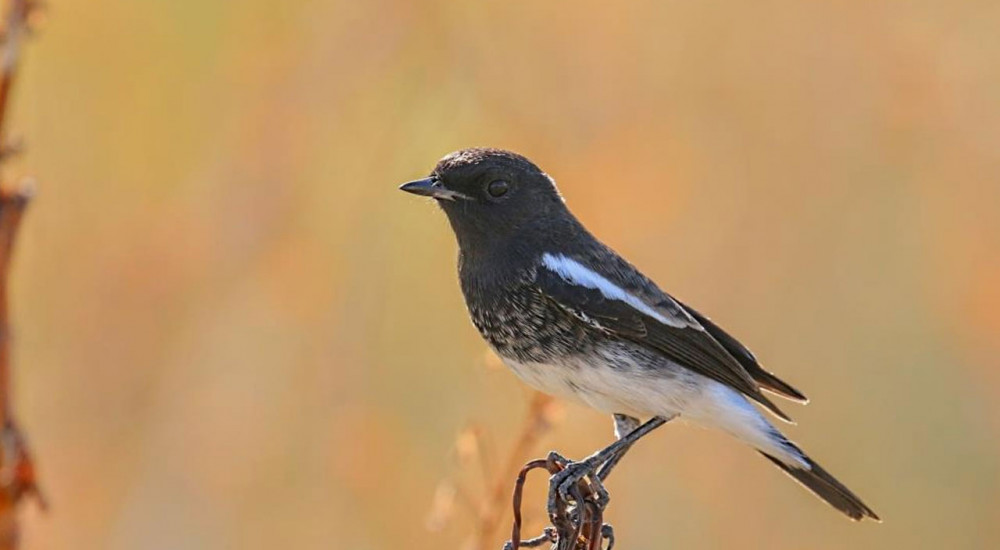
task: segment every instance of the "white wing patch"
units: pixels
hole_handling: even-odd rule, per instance
[[[561,254],[555,255],[547,252],[542,255],[541,260],[543,265],[560,276],[569,283],[600,291],[602,295],[606,298],[623,302],[664,324],[679,328],[684,328],[692,325],[685,319],[677,319],[663,314],[632,294],[628,292],[603,276],[573,259]]]

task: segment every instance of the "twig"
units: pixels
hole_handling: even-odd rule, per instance
[[[25,438],[14,419],[10,387],[10,324],[8,314],[8,281],[13,247],[22,216],[32,194],[33,186],[30,180],[23,180],[13,190],[0,180],[0,550],[15,549],[18,545],[19,536],[16,514],[18,505],[26,494],[35,496],[42,507],[47,506],[37,486],[34,466]],[[0,162],[9,157],[11,152],[19,147],[8,145],[5,123],[12,85],[15,79],[23,39],[28,33],[28,19],[38,5],[30,0],[10,0],[7,8],[0,59],[0,154]]]
[[[504,546],[504,550],[517,550],[521,548],[534,547],[551,541],[555,550],[602,550],[604,540],[609,541],[605,550],[612,550],[615,542],[613,528],[603,520],[604,504],[598,502],[598,495],[591,482],[584,478],[570,489],[570,500],[561,498],[557,485],[559,479],[555,476],[570,463],[558,453],[551,452],[547,458],[529,461],[521,470],[516,479],[512,498],[513,522],[511,538]],[[521,509],[523,490],[527,473],[535,469],[545,469],[550,475],[549,497],[551,526],[544,529],[541,536],[521,541],[522,518]]]
[[[504,506],[502,504],[507,493],[509,480],[519,471],[518,464],[534,449],[542,435],[548,431],[550,424],[548,409],[552,406],[553,398],[544,394],[535,392],[530,403],[524,425],[517,440],[508,455],[505,467],[495,476],[490,494],[483,506],[480,516],[477,548],[484,549],[491,543],[503,517]]]
[[[492,459],[494,446],[489,443],[489,432],[473,425],[462,432],[456,440],[455,448],[460,464],[467,467],[476,459],[479,463],[483,485],[482,491],[469,491],[465,484],[455,479],[446,479],[439,484],[427,520],[428,529],[435,531],[443,528],[453,515],[457,501],[473,514],[475,528],[470,538],[463,547],[469,550],[487,550],[495,547],[499,529],[507,510],[508,485],[510,478],[518,474],[521,464],[535,448],[540,440],[558,418],[559,408],[552,397],[535,392],[530,400],[522,427],[498,469]]]
[[[528,472],[535,469],[548,467],[548,461],[544,459],[537,459],[529,462],[521,469],[516,479],[513,495],[513,524],[511,541],[509,544],[511,548],[515,550],[521,546],[532,547],[534,539],[522,542],[521,537],[522,516],[521,509],[521,505],[523,494],[523,489]],[[550,538],[554,541],[555,532],[547,529],[543,535],[535,539]]]

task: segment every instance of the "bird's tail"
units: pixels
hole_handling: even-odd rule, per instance
[[[856,495],[793,444],[782,436],[782,445],[795,450],[808,467],[803,467],[800,462],[790,463],[771,455],[764,451],[760,451],[762,455],[821,499],[855,521],[862,521],[865,517],[881,522],[880,517]]]
[[[778,431],[747,399],[733,390],[720,384],[707,384],[704,399],[690,404],[683,414],[689,419],[704,425],[718,428],[751,445],[772,462],[820,498],[852,519],[859,520],[867,517],[879,521],[878,516],[853,493]]]

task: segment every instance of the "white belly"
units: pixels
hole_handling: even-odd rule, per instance
[[[607,413],[619,413],[640,417],[647,417],[659,415],[668,416],[682,413],[692,401],[697,399],[701,391],[697,380],[678,369],[676,373],[655,372],[638,365],[623,364],[619,357],[612,363],[592,357],[570,356],[552,364],[522,363],[504,358],[505,363],[522,380],[539,391],[577,402]]]
[[[673,364],[661,364],[656,370],[624,360],[620,354],[609,357],[598,354],[569,356],[554,364],[523,363],[504,358],[504,362],[526,383],[543,392],[580,403],[603,412],[625,414],[639,418],[679,416],[702,426],[720,429],[762,450],[791,462],[801,461],[774,439],[776,431],[765,418],[744,396],[717,382]]]

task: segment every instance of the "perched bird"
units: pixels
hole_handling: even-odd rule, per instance
[[[719,429],[748,444],[825,501],[854,520],[879,517],[853,493],[784,436],[755,405],[759,405],[778,418],[789,420],[766,393],[805,403],[805,395],[762,368],[751,351],[704,315],[661,290],[657,285],[594,236],[569,211],[552,178],[525,157],[502,149],[476,148],[454,152],[441,159],[429,177],[401,185],[403,191],[434,198],[446,214],[458,241],[460,283],[472,321],[492,349],[523,381],[543,392],[574,400],[614,416],[618,442],[567,472],[571,483],[606,463],[608,471],[638,438],[672,418],[681,417],[702,426]],[[653,418],[640,427],[640,418]]]

